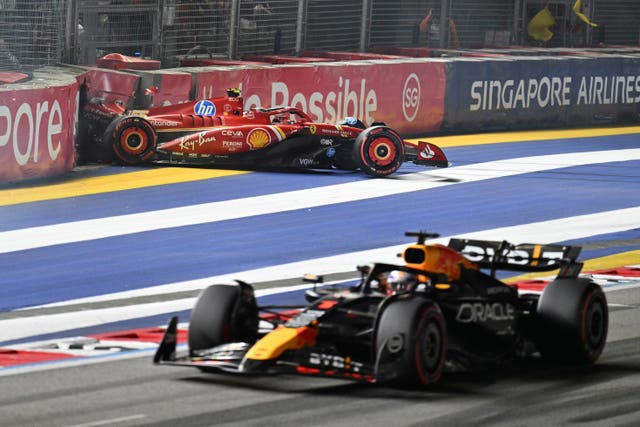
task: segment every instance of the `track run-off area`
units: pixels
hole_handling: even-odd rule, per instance
[[[172,425],[205,425],[215,411],[220,424],[255,425],[263,423],[326,425],[322,421],[284,414],[301,410],[334,425],[380,425],[387,416],[413,426],[430,419],[437,425],[511,425],[490,414],[525,415],[523,423],[554,422],[547,403],[532,402],[518,413],[517,403],[497,404],[514,389],[521,401],[551,391],[577,397],[581,379],[573,370],[558,384],[546,377],[534,388],[517,368],[515,384],[501,374],[476,374],[472,383],[455,376],[436,397],[443,405],[424,407],[425,395],[320,379],[288,379],[286,389],[272,388],[278,379],[237,380],[151,366],[151,358],[167,319],[177,313],[184,328],[199,291],[211,284],[240,279],[254,284],[261,302],[301,301],[304,273],[324,274],[328,281],[355,279],[356,265],[376,261],[398,262],[397,253],[414,241],[403,233],[421,230],[440,233],[436,242],[446,243],[451,236],[529,243],[561,243],[582,246],[583,271],[605,288],[612,313],[609,339],[597,377],[586,378],[589,387],[608,385],[619,400],[609,400],[598,417],[583,420],[575,413],[561,411],[560,421],[592,423],[615,417],[614,425],[630,425],[640,414],[631,408],[640,398],[621,398],[627,394],[640,395],[630,379],[640,377],[640,127],[605,128],[489,134],[424,138],[444,148],[452,167],[432,170],[407,163],[389,179],[372,179],[360,173],[335,171],[262,172],[166,167],[135,168],[111,165],[83,166],[54,181],[0,186],[0,374],[18,393],[0,400],[0,414],[12,425]],[[353,393],[361,398],[354,408],[381,418],[356,418],[346,407],[331,415],[317,410],[318,401],[338,406]],[[101,382],[113,385],[114,396],[130,385],[132,395],[100,408]],[[394,409],[382,416],[376,407],[391,396],[408,409],[406,417]],[[84,413],[63,412],[73,394],[87,393]],[[177,396],[182,405],[169,416],[150,402]],[[218,402],[185,403],[184,393],[192,393],[194,388]],[[160,377],[162,388],[154,391],[136,389]],[[42,390],[30,390],[28,384],[46,379],[53,381]],[[42,412],[26,403],[29,399],[47,406]],[[493,405],[491,414],[478,409],[488,401]],[[235,418],[230,409],[245,411],[246,418]],[[89,376],[96,385],[77,385]],[[540,278],[532,275],[504,279]],[[62,399],[57,410],[51,402]]]

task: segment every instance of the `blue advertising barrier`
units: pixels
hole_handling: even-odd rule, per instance
[[[491,130],[529,129],[600,125],[637,121],[640,98],[640,57],[628,56],[560,56],[556,57],[512,57],[496,59],[458,59],[447,64],[447,70],[444,119],[441,128],[442,132],[473,132]]]

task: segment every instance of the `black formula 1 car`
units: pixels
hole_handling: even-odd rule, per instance
[[[604,348],[608,330],[608,308],[606,298],[600,286],[578,275],[583,265],[576,261],[580,247],[543,244],[511,244],[504,242],[451,239],[448,245],[425,243],[426,238],[438,235],[420,232],[406,234],[417,237],[417,243],[409,245],[401,255],[405,263],[397,265],[379,263],[358,268],[362,275],[360,283],[354,287],[321,286],[321,277],[309,279],[315,283],[306,293],[307,307],[258,307],[252,286],[240,281],[232,285],[212,285],[201,293],[193,309],[188,330],[188,353],[176,354],[177,317],[172,318],[154,359],[157,364],[196,367],[203,371],[249,374],[292,373],[346,378],[374,383],[387,383],[403,387],[423,386],[437,383],[446,369],[465,369],[521,357],[544,358],[551,361],[590,364],[597,360]],[[515,286],[508,285],[494,277],[497,270],[528,271],[549,271],[559,269],[557,277],[539,294],[520,294]]]
[[[83,122],[89,142],[79,151],[88,153],[83,157],[91,161],[109,162],[115,160],[125,164],[155,163],[181,165],[202,165],[254,169],[272,169],[276,168],[361,170],[375,178],[393,174],[405,161],[432,167],[447,167],[449,163],[441,149],[433,144],[421,141],[416,145],[406,142],[397,132],[381,123],[375,123],[369,128],[356,118],[347,118],[340,124],[315,123],[304,111],[294,107],[258,108],[243,112],[243,100],[238,90],[229,89],[226,97],[206,99],[145,110],[128,110],[120,103],[105,103],[99,100],[92,100],[83,107]]]

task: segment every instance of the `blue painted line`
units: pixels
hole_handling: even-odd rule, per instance
[[[166,185],[64,199],[52,200],[0,207],[0,231],[127,214],[240,198],[311,188],[369,179],[360,172],[321,172],[260,172],[191,182]],[[455,166],[519,157],[610,149],[610,150],[637,147],[639,143],[635,135],[619,135],[607,137],[568,139],[447,148],[446,154]],[[138,171],[140,168],[126,168],[119,166],[106,166],[91,172],[97,176],[126,171]],[[427,169],[409,163],[402,166],[399,173],[413,173]]]
[[[5,206],[0,206],[0,231],[39,226],[112,216],[124,215],[227,200],[305,189],[369,179],[361,173],[319,172],[296,173],[260,172],[150,187],[107,193]]]
[[[445,235],[456,235],[493,228],[637,206],[639,201],[629,197],[640,182],[640,161],[591,165],[497,179],[315,208],[130,235],[4,254],[0,255],[0,271],[4,271],[0,293],[0,310],[6,310],[211,276],[313,258],[405,243],[404,231],[425,229]],[[370,260],[354,260],[354,265]],[[584,184],[584,178],[595,178]],[[597,179],[602,174],[609,179]]]

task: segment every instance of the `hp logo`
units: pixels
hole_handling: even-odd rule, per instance
[[[208,100],[201,100],[196,103],[194,107],[194,114],[201,116],[212,116],[216,114],[216,109],[214,103]]]

